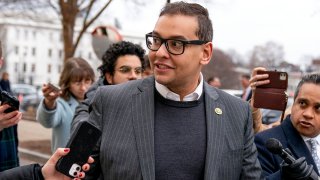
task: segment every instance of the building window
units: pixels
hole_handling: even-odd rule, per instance
[[[63,52],[62,50],[59,50],[59,58],[62,58]]]
[[[20,34],[20,30],[18,29],[16,29],[16,38],[18,41]]]
[[[28,41],[28,30],[25,30],[24,33],[26,41],[27,39]]]
[[[14,65],[14,70],[15,72],[19,72],[18,66],[19,68],[19,63],[17,61]]]
[[[51,31],[49,34],[49,40],[52,41],[53,39],[53,33]]]
[[[52,49],[48,49],[48,56],[51,57],[52,57]]]
[[[37,35],[36,31],[33,31],[33,39],[35,40],[36,39],[36,35]]]
[[[58,73],[61,73],[62,69],[62,66],[60,65],[58,65]]]
[[[32,64],[31,68],[31,72],[35,72],[36,68],[36,64]]]
[[[23,56],[27,56],[28,54],[28,47],[27,46],[25,47],[24,48]]]
[[[50,73],[51,73],[51,64],[48,64],[48,67],[47,72]]]
[[[59,40],[61,41],[59,42],[63,42],[63,38],[64,40],[63,36],[63,32],[61,31]]]
[[[19,53],[19,47],[17,46],[15,46],[15,54],[18,55]]]
[[[23,63],[23,72],[26,72],[27,68],[27,64],[25,63]]]
[[[34,46],[32,49],[32,55],[35,56],[36,56],[36,48]]]

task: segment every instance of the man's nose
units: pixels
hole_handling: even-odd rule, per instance
[[[136,80],[137,79],[139,75],[136,73],[134,69],[131,70],[133,71],[131,71],[129,76],[129,80]]]
[[[160,47],[156,52],[156,55],[160,57],[164,57],[163,56],[167,57],[169,54],[169,53],[166,47],[165,43],[162,43]]]

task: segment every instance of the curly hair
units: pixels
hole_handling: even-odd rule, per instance
[[[134,55],[138,56],[140,60],[142,65],[142,69],[144,69],[144,59],[145,51],[140,45],[131,43],[132,42],[124,41],[120,41],[122,42],[115,43],[110,46],[104,54],[102,58],[102,65],[97,68],[100,72],[102,78],[107,72],[113,75],[114,73],[115,65],[118,58],[118,57],[128,55]]]

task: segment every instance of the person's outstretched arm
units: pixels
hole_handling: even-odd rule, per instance
[[[55,166],[59,159],[63,156],[67,155],[70,150],[69,148],[58,148],[56,151],[46,163],[42,168],[39,164],[29,164],[31,165],[22,166],[7,170],[0,173],[0,179],[3,180],[13,180],[11,179],[20,180],[26,179],[31,180],[71,180],[71,178],[60,173],[61,172],[56,171]],[[89,164],[84,164],[82,167],[83,170],[87,171],[91,168]],[[78,178],[73,178],[76,179],[81,179],[85,177],[85,174],[86,173],[83,172],[79,173]],[[88,163],[92,163],[93,159],[90,157],[88,161]]]

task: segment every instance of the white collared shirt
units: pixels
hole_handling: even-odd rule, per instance
[[[317,136],[313,138],[306,137],[302,135],[301,136],[306,144],[309,150],[310,151],[311,151],[310,142],[309,144],[308,140],[312,139],[316,140],[316,144],[317,148],[316,146],[317,152],[318,157],[320,157],[320,135]]]
[[[155,82],[155,87],[156,89],[164,98],[176,101],[180,101],[180,96],[177,94],[171,91],[165,86],[161,84],[156,81]],[[200,82],[194,92],[191,93],[185,96],[182,101],[192,101],[197,100],[201,97],[203,90],[203,76],[201,72],[199,78]]]

